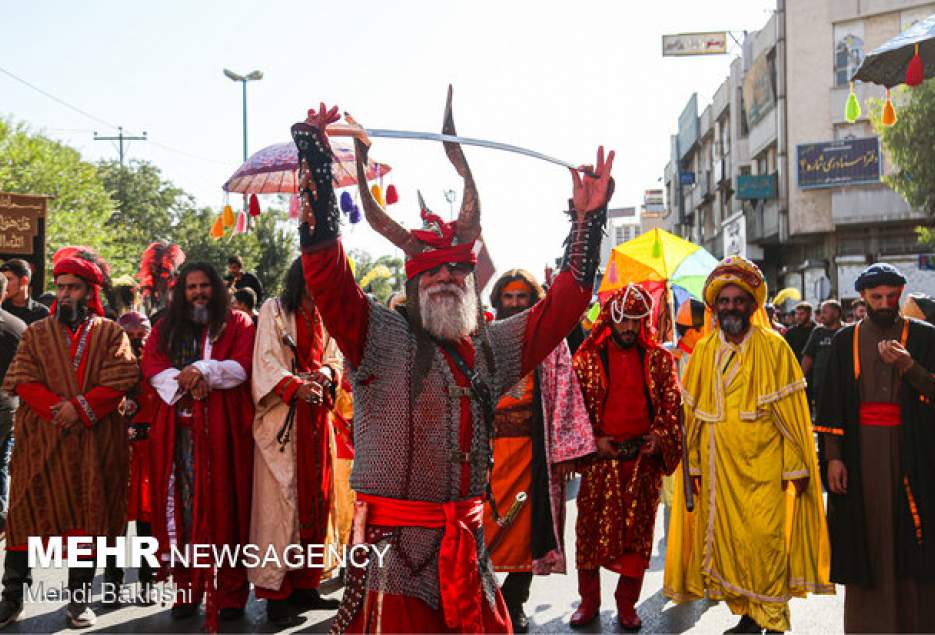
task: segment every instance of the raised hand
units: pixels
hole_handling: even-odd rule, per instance
[[[328,110],[324,102],[320,102],[320,107],[318,111],[312,108],[308,110],[306,123],[324,132],[327,125],[339,121],[341,117],[338,111],[338,106],[333,106]]]
[[[614,182],[610,175],[615,155],[615,151],[610,151],[605,160],[604,149],[601,145],[597,153],[597,167],[588,165],[581,166],[576,170],[571,170],[573,181],[573,204],[580,221],[589,213],[598,210],[606,206],[614,192]]]

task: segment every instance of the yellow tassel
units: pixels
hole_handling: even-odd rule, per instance
[[[236,222],[236,218],[232,208],[230,205],[225,205],[223,209],[222,218],[223,216],[223,224],[224,228],[230,227],[234,226]]]
[[[374,197],[381,207],[385,207],[385,204],[381,188],[378,184],[374,184],[371,188],[371,191]]]
[[[882,125],[889,127],[894,125],[896,123],[897,119],[894,107],[890,95],[890,89],[886,88],[886,100],[883,109],[881,119]]]

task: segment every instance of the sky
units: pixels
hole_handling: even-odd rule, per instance
[[[454,117],[459,134],[519,145],[577,164],[593,162],[598,144],[616,151],[614,207],[640,206],[644,190],[659,187],[679,114],[694,91],[703,109],[729,72],[729,61],[740,49],[731,42],[730,55],[663,59],[660,40],[663,33],[728,30],[741,40],[743,31],[763,28],[775,6],[775,0],[593,0],[589,2],[450,0],[381,2],[162,0],[155,2],[39,0],[28,2],[6,1],[0,26],[0,70],[9,72],[92,116],[80,114],[0,72],[0,114],[77,148],[88,161],[117,158],[116,143],[93,140],[93,132],[111,137],[121,125],[127,134],[147,131],[150,141],[129,143],[126,157],[156,163],[166,178],[195,196],[200,205],[219,207],[224,203],[222,185],[242,162],[242,87],[221,74],[225,67],[243,75],[257,68],[265,77],[248,85],[248,140],[250,152],[290,140],[289,127],[322,101],[348,111],[366,127],[440,131],[447,85],[454,84]],[[523,266],[541,277],[544,265],[559,256],[568,225],[563,214],[572,186],[566,168],[505,152],[467,146],[466,153],[478,186],[485,238],[499,271]],[[374,139],[370,157],[393,166],[383,185],[396,184],[401,200],[388,211],[410,228],[419,225],[417,187],[433,210],[448,216],[444,190],[461,190],[460,180],[437,142]],[[345,245],[380,255],[395,249],[363,223],[344,228]]]

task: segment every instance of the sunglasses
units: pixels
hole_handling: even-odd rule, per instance
[[[430,275],[434,275],[440,272],[443,267],[446,267],[450,273],[455,273],[465,275],[474,271],[475,267],[473,264],[461,262],[449,262],[440,264],[426,271]]]

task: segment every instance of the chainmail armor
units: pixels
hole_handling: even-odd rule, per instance
[[[354,425],[355,458],[350,485],[355,491],[377,496],[440,503],[462,499],[459,491],[461,464],[452,459],[452,451],[459,448],[460,396],[449,393],[449,387],[457,386],[449,365],[438,347],[416,403],[411,405],[410,391],[417,341],[404,316],[371,300],[368,331],[361,364],[352,370],[355,418]],[[437,610],[440,604],[437,556],[444,530],[414,527],[395,528],[382,570],[372,561],[367,576],[367,589],[418,598]],[[478,338],[474,340],[476,369],[497,398],[519,381],[523,340],[528,314],[524,313],[487,325],[497,373],[491,378]],[[472,400],[473,430],[468,498],[485,495],[487,471],[487,430],[479,405]],[[493,606],[497,584],[486,549],[482,525],[475,532],[481,581],[487,601]]]

